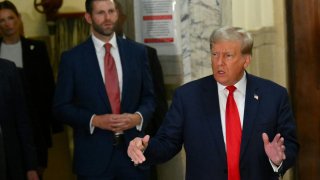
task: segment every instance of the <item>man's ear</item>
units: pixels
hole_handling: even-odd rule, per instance
[[[87,11],[84,16],[84,17],[87,22],[87,24],[88,22],[91,26],[92,22],[91,16]]]
[[[251,55],[249,54],[245,54],[247,55],[244,55],[245,60],[244,67],[245,68],[247,68],[251,62]]]

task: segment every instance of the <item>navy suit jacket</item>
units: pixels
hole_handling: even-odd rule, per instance
[[[99,115],[104,114],[111,114],[111,109],[100,70],[92,38],[74,48],[62,54],[58,77],[54,102],[54,110],[57,118],[72,126],[74,131],[74,160],[75,170],[77,174],[86,175],[97,175],[106,169],[112,154],[113,132],[106,130],[95,128],[94,133],[90,134],[89,126],[91,117],[95,114]],[[152,115],[155,106],[152,81],[149,68],[146,50],[144,46],[129,40],[116,37],[123,71],[123,87],[121,97],[121,113],[131,113],[140,112],[143,117],[143,129]],[[143,135],[134,127],[124,132],[126,146],[134,137]]]
[[[176,90],[172,104],[161,127],[155,137],[150,142],[148,147],[145,152],[148,163],[160,163],[168,160],[178,153],[184,144],[186,155],[186,180],[207,180],[211,179],[220,180],[227,180],[227,166],[225,145],[222,130],[219,104],[217,83],[212,75],[184,85]],[[282,163],[281,173],[283,173],[294,164],[298,150],[298,144],[296,140],[296,131],[293,114],[289,104],[288,95],[286,89],[270,81],[266,80],[247,74],[247,84],[243,125],[241,150],[240,157],[240,167],[241,179],[246,180],[264,180],[277,179],[278,175],[274,173],[268,158],[265,153],[262,137],[262,133],[266,131],[271,141],[277,133],[281,133],[285,140],[286,152],[286,160]]]

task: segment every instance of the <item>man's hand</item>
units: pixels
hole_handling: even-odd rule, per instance
[[[36,170],[31,170],[27,171],[27,180],[39,180],[39,177]]]
[[[131,141],[128,147],[127,154],[128,152],[128,156],[132,159],[130,160],[136,165],[143,163],[146,159],[143,153],[146,148],[147,148],[150,137],[151,136],[147,135],[142,138],[136,138]]]
[[[270,160],[277,166],[279,166],[282,162],[282,161],[286,159],[284,142],[284,138],[278,133],[270,143],[269,138],[267,134],[263,132],[262,137],[264,144],[264,148],[267,155]]]
[[[111,114],[97,115],[93,118],[92,123],[93,126],[103,129],[109,130],[115,132],[120,132],[134,127],[139,124],[140,124],[141,120],[140,116],[137,114],[130,114],[126,113],[124,114]]]

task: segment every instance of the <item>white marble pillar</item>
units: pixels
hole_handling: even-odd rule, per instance
[[[184,6],[188,6],[188,11],[184,11],[183,17],[189,17],[185,19],[181,18],[182,24],[186,28],[183,28],[189,36],[185,39],[189,42],[183,45],[186,50],[183,52],[188,52],[188,56],[183,56],[188,58],[191,62],[191,79],[196,79],[212,73],[211,66],[210,58],[209,37],[213,30],[221,26],[221,20],[222,16],[221,9],[221,3],[217,0],[192,0],[190,1],[181,1]],[[186,34],[183,31],[182,34]]]
[[[213,30],[225,25],[230,25],[232,16],[231,15],[231,0],[187,0],[180,0],[181,16],[181,35],[183,52],[182,57],[183,57],[184,75],[184,83],[207,75],[212,74],[210,58],[210,51],[209,38]]]

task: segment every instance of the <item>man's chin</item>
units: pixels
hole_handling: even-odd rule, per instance
[[[108,32],[103,34],[106,36],[110,36],[115,32]]]
[[[102,35],[107,36],[111,36],[115,31],[113,29],[109,29],[107,30],[103,30],[105,31],[101,32]]]

